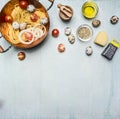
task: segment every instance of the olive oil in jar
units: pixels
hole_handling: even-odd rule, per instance
[[[82,7],[82,12],[83,16],[89,19],[93,18],[97,15],[98,11],[98,7],[96,3],[92,1],[88,1],[84,3]]]

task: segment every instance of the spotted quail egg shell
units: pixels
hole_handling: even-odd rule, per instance
[[[91,54],[93,53],[92,47],[87,47],[86,50],[86,54],[90,55]]]
[[[68,40],[75,40],[75,36],[72,34],[68,36]]]

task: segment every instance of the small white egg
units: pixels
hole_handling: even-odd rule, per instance
[[[18,30],[20,26],[18,22],[16,22],[16,21],[12,23],[13,28],[17,30],[17,28]]]
[[[28,4],[27,11],[31,12],[34,12],[35,10],[35,6],[31,4],[29,6]]]
[[[20,24],[20,30],[24,30],[26,28],[27,24],[27,23],[24,22]]]

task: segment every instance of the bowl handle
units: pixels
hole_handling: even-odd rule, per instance
[[[0,53],[4,53],[8,51],[12,46],[13,45],[9,45],[5,50],[0,44]],[[2,37],[4,36],[0,36],[0,40]]]
[[[47,9],[47,11],[50,10],[53,5],[55,0],[48,0],[51,4],[50,5]],[[36,0],[38,1],[40,0]]]
[[[55,0],[48,0],[51,4],[50,5],[47,9],[48,12],[49,8],[50,10],[53,5]],[[39,2],[41,0],[35,0]],[[11,1],[13,0],[9,0]]]

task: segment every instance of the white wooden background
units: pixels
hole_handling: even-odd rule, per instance
[[[108,33],[109,41],[114,38],[120,41],[120,20],[117,25],[113,25],[109,22],[111,15],[116,15],[120,18],[120,0],[96,0],[99,7],[99,12],[97,18],[101,20],[101,26],[98,28],[93,28],[94,32],[93,39],[89,42],[84,43],[79,41],[77,38],[73,45],[69,44],[67,38],[64,34],[64,27],[70,26],[74,35],[76,34],[76,30],[78,26],[84,23],[91,25],[92,20],[87,20],[82,16],[81,11],[81,7],[85,0],[55,0],[55,4],[50,11],[48,11],[50,18],[50,22],[51,24],[49,33],[47,39],[41,44],[37,47],[29,50],[22,50],[14,48],[10,49],[6,54],[0,54],[0,119],[120,119],[120,50],[117,51],[112,61],[108,61],[100,55],[104,49],[94,44],[93,41],[95,37],[99,31],[104,30]],[[57,4],[61,3],[65,5],[69,5],[73,8],[74,12],[73,18],[69,23],[65,23],[59,18]],[[24,51],[26,54],[26,59],[23,61],[19,61],[17,58],[17,53],[20,51]],[[89,57],[85,55],[85,48],[90,45],[93,47],[93,55]],[[53,28],[57,28],[60,30],[60,34],[58,38],[54,38],[50,35]],[[63,53],[58,53],[57,46],[60,43],[64,43],[66,47],[66,51]],[[0,45],[7,47],[8,43],[4,39],[0,39]],[[7,1],[8,0],[0,0],[0,10]],[[46,8],[50,3],[45,0],[40,1]]]

